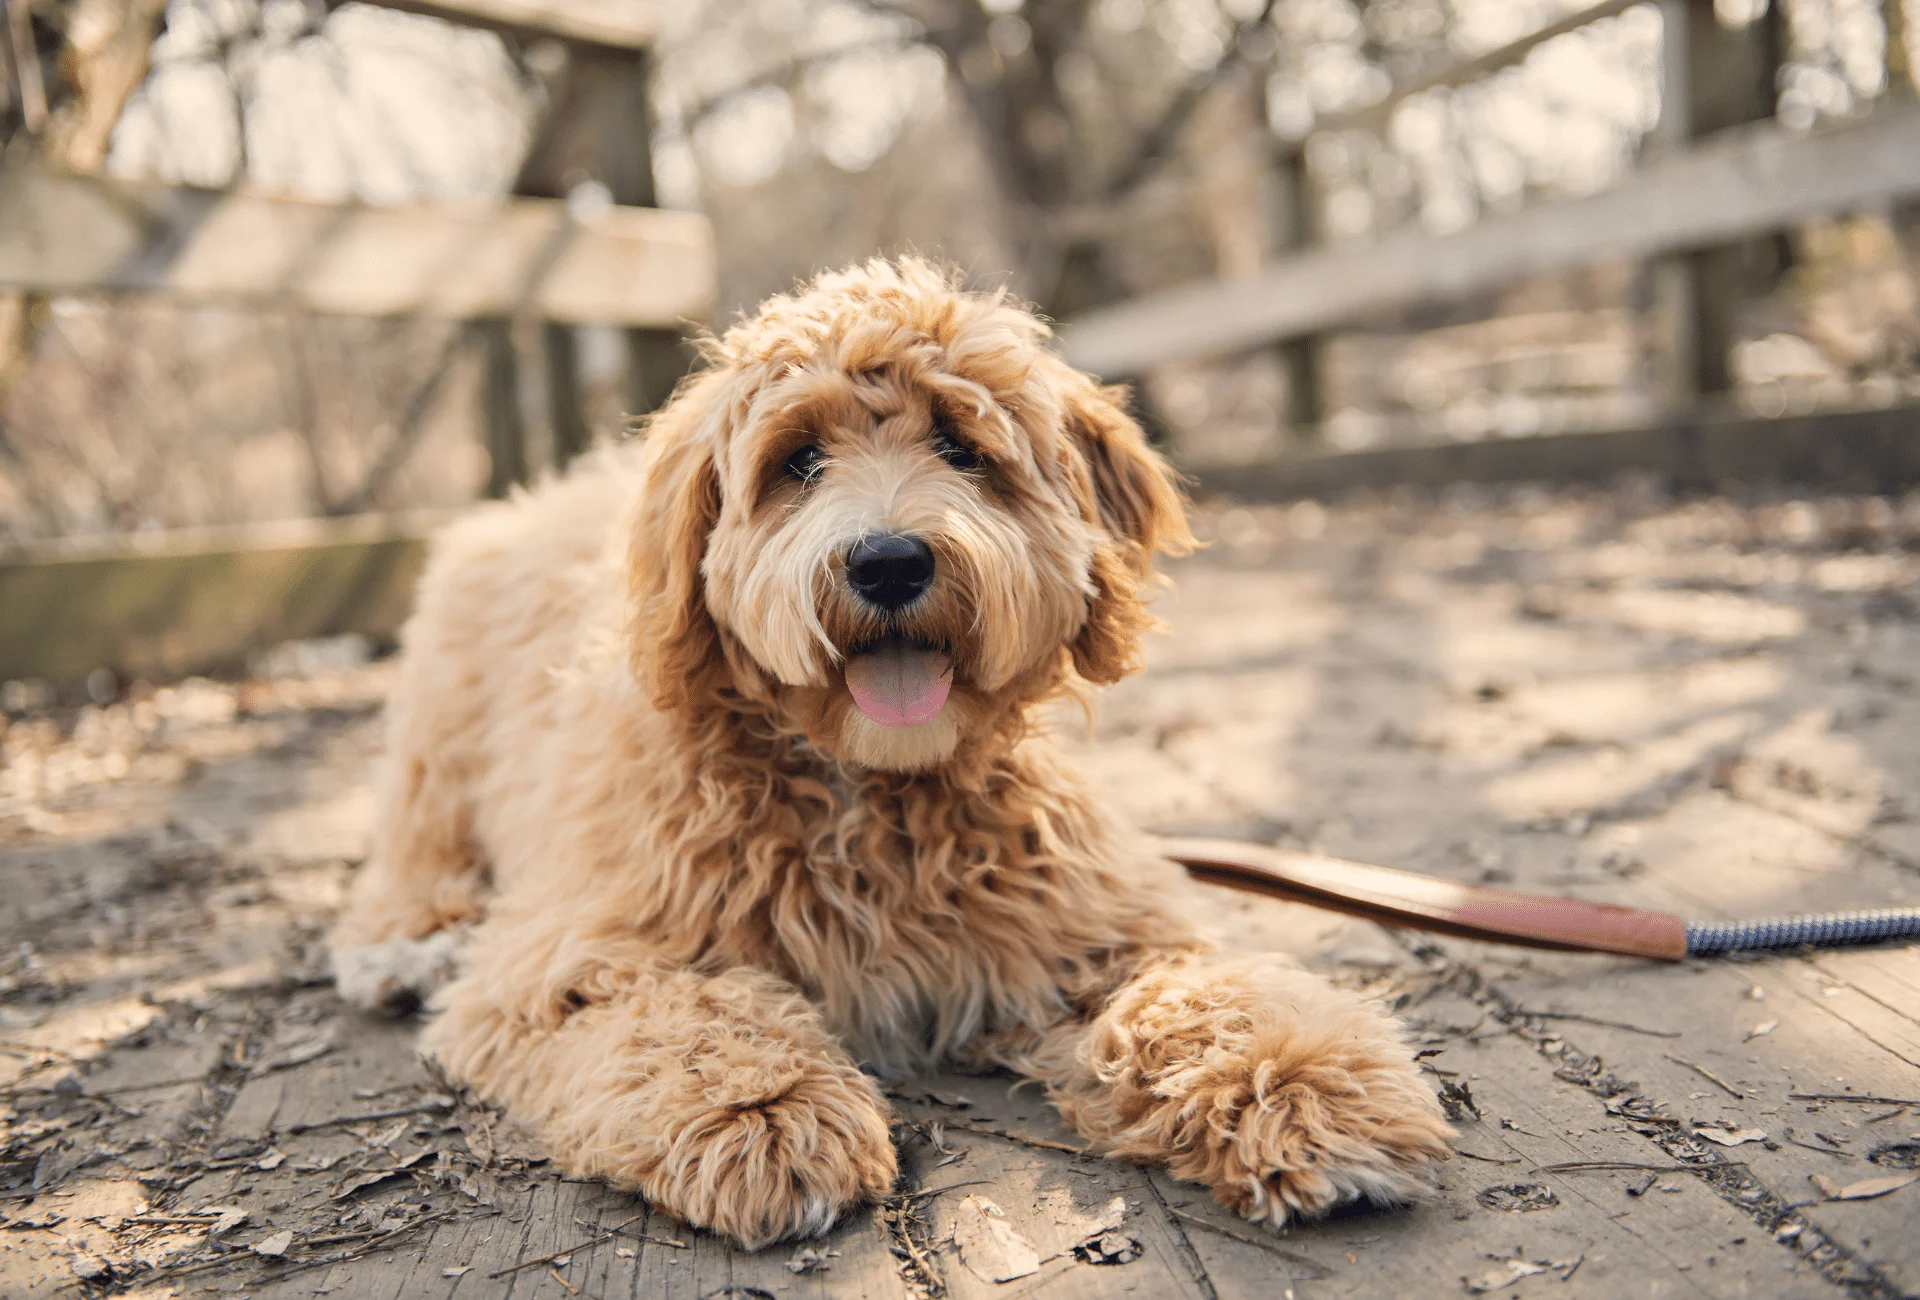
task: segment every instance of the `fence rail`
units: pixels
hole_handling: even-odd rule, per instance
[[[1457,483],[1543,483],[1604,487],[1630,475],[1646,475],[1670,489],[1686,492],[1723,490],[1733,485],[1776,484],[1846,493],[1897,493],[1920,479],[1920,408],[1896,407],[1771,417],[1677,417],[1644,427],[1280,457],[1255,466],[1191,471],[1198,488],[1241,500],[1278,501],[1407,487],[1434,489]]]
[[[431,511],[415,514],[193,530],[134,537],[98,545],[47,544],[0,557],[0,680],[20,678],[74,681],[103,666],[125,677],[173,678],[187,673],[243,669],[249,653],[290,640],[353,632],[391,643],[411,609],[413,588],[426,556],[425,535],[445,517]]]
[[[1801,135],[1766,125],[1731,130],[1693,149],[1657,161],[1611,189],[1580,199],[1534,205],[1445,236],[1409,231],[1363,246],[1304,253],[1244,281],[1206,284],[1142,297],[1074,320],[1061,328],[1061,343],[1070,361],[1097,373],[1125,375],[1150,365],[1241,349],[1346,325],[1371,313],[1406,308],[1495,288],[1533,274],[1576,267],[1607,258],[1637,258],[1700,247],[1769,231],[1797,220],[1920,193],[1920,103],[1890,107],[1867,119]]]
[[[0,171],[0,285],[45,292],[161,292],[179,300],[297,307],[334,314],[478,319],[529,314],[562,323],[672,328],[710,307],[716,261],[711,228],[700,215],[650,208],[614,207],[589,226],[573,220],[563,202],[528,198],[464,205],[385,207],[315,203],[243,192],[221,192],[13,168]]]
[[[381,7],[407,11],[519,37],[552,37],[580,45],[639,52],[647,49],[656,38],[656,24],[630,0],[370,0]]]

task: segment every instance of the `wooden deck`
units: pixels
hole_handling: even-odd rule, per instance
[[[317,676],[235,684],[189,683],[82,713],[33,713],[12,693],[0,794],[0,1294],[305,1297],[1140,1297],[1913,1295],[1920,1292],[1920,1184],[1895,1186],[1920,1165],[1920,946],[1663,965],[1475,947],[1222,894],[1247,942],[1279,946],[1398,1003],[1461,1118],[1460,1150],[1432,1201],[1410,1211],[1359,1211],[1273,1236],[1229,1219],[1197,1188],[1081,1153],[1038,1096],[998,1078],[936,1078],[897,1090],[903,1189],[814,1246],[741,1254],[593,1184],[564,1181],[510,1125],[453,1097],[412,1055],[410,1028],[343,1015],[324,981],[319,938],[367,835],[383,665]],[[1160,829],[1246,835],[1449,876],[1723,917],[1916,902],[1920,881],[1920,512],[1859,499],[1768,504],[1486,492],[1206,513],[1215,548],[1183,565],[1150,673],[1114,691],[1085,753],[1124,806]]]

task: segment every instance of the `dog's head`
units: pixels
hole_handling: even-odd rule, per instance
[[[914,772],[943,764],[963,746],[1011,734],[1010,721],[1073,678],[1107,684],[1133,671],[1149,620],[1140,600],[1156,554],[1192,544],[1170,471],[1122,408],[1122,395],[1073,370],[1045,347],[1046,327],[1001,297],[960,292],[950,274],[908,259],[826,275],[795,295],[775,298],[713,345],[711,361],[651,423],[632,547],[634,667],[660,708],[763,712],[825,752],[854,765]]]

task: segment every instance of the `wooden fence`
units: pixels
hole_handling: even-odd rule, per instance
[[[647,87],[652,29],[619,0],[375,0],[393,7],[526,38],[557,38],[567,47],[566,73],[520,170],[514,197],[503,201],[391,207],[305,202],[241,189],[219,192],[36,170],[12,159],[0,171],[0,286],[44,293],[162,293],[174,298],[366,316],[424,316],[471,321],[486,360],[482,401],[491,466],[488,494],[498,497],[529,474],[511,321],[540,319],[556,455],[562,462],[586,444],[572,328],[585,323],[626,328],[626,403],[637,414],[657,407],[684,369],[683,326],[709,310],[717,278],[711,229],[703,216],[656,208],[649,152],[652,127]],[[586,222],[569,215],[565,188],[584,176],[605,184],[614,205]]]
[[[364,316],[416,316],[460,320],[533,316],[550,322],[675,329],[710,307],[715,270],[711,229],[697,214],[615,206],[588,226],[573,219],[563,201],[520,199],[491,203],[381,207],[306,202],[251,193],[210,191],[15,168],[0,172],[0,283],[50,293],[156,292],[178,300]]]
[[[626,339],[626,407],[637,414],[657,407],[685,369],[684,326],[709,312],[717,278],[712,232],[703,216],[657,209],[651,173],[648,73],[653,30],[619,0],[379,0],[375,2],[521,38],[556,38],[567,47],[566,73],[509,197],[496,202],[385,207],[307,202],[240,189],[218,192],[37,169],[12,156],[0,168],[0,286],[47,294],[165,294],[169,299],[361,316],[424,316],[468,322],[483,355],[481,405],[491,466],[487,494],[500,497],[529,474],[513,322],[538,320],[556,460],[563,462],[589,441],[578,381],[575,326],[620,326]],[[293,638],[356,632],[391,640],[409,605],[429,521],[409,515],[200,531],[82,546],[50,544],[0,558],[0,678],[77,679],[102,666],[124,675],[170,675],[243,666],[248,650]],[[565,188],[584,176],[605,184],[614,205],[588,221],[570,215]]]
[[[1872,115],[1796,134],[1774,122],[1776,80],[1786,42],[1780,0],[1743,29],[1721,26],[1711,0],[1659,0],[1665,29],[1661,120],[1640,170],[1612,189],[1583,198],[1539,203],[1444,236],[1403,230],[1362,246],[1328,248],[1319,236],[1304,140],[1284,147],[1273,162],[1276,256],[1267,271],[1244,280],[1198,284],[1149,295],[1070,320],[1061,330],[1061,345],[1074,363],[1109,377],[1126,377],[1171,361],[1275,346],[1287,370],[1289,424],[1309,432],[1324,416],[1320,370],[1329,332],[1370,318],[1498,288],[1538,273],[1576,268],[1613,257],[1655,261],[1667,409],[1683,414],[1730,392],[1734,315],[1741,293],[1742,242],[1770,236],[1797,221],[1878,206],[1920,194],[1920,104],[1913,103],[1901,36],[1902,0],[1888,0],[1890,91]],[[1393,92],[1376,105],[1319,124],[1319,132],[1378,127],[1409,97],[1442,86],[1458,86],[1519,62],[1545,41],[1633,7],[1625,0],[1608,0],[1518,41]]]

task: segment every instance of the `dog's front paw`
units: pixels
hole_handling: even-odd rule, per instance
[[[1425,1191],[1432,1163],[1449,1159],[1452,1131],[1390,1020],[1372,1007],[1295,970],[1253,963],[1216,967],[1176,963],[1139,981],[1117,1000],[1092,1044],[1094,1071],[1102,1086],[1092,1106],[1077,1107],[1115,1154],[1164,1162],[1172,1174],[1208,1186],[1223,1205],[1245,1217],[1278,1226],[1292,1219],[1317,1217],[1346,1202],[1405,1203]]]
[[[658,1115],[674,1132],[663,1158],[641,1181],[640,1190],[659,1207],[691,1224],[725,1235],[750,1251],[782,1239],[823,1235],[851,1206],[886,1196],[897,1178],[897,1159],[887,1124],[870,1083],[860,1076],[790,1064],[782,1068],[735,1067],[712,1079],[675,1114]]]
[[[1192,1149],[1193,1177],[1211,1187],[1218,1202],[1244,1217],[1279,1227],[1294,1218],[1318,1218],[1339,1205],[1362,1200],[1384,1205],[1408,1203],[1427,1190],[1431,1163],[1450,1159],[1450,1130],[1433,1096],[1401,1051],[1374,1053],[1328,1043],[1311,1053],[1281,1051],[1263,1060],[1246,1060],[1223,1072],[1218,1086],[1193,1099],[1207,1114],[1206,1135]]]
[[[364,1010],[395,1016],[407,1015],[424,1004],[438,988],[451,980],[458,968],[459,942],[453,930],[443,930],[421,939],[398,938],[376,943],[335,948],[331,956],[336,989],[343,1000]]]

